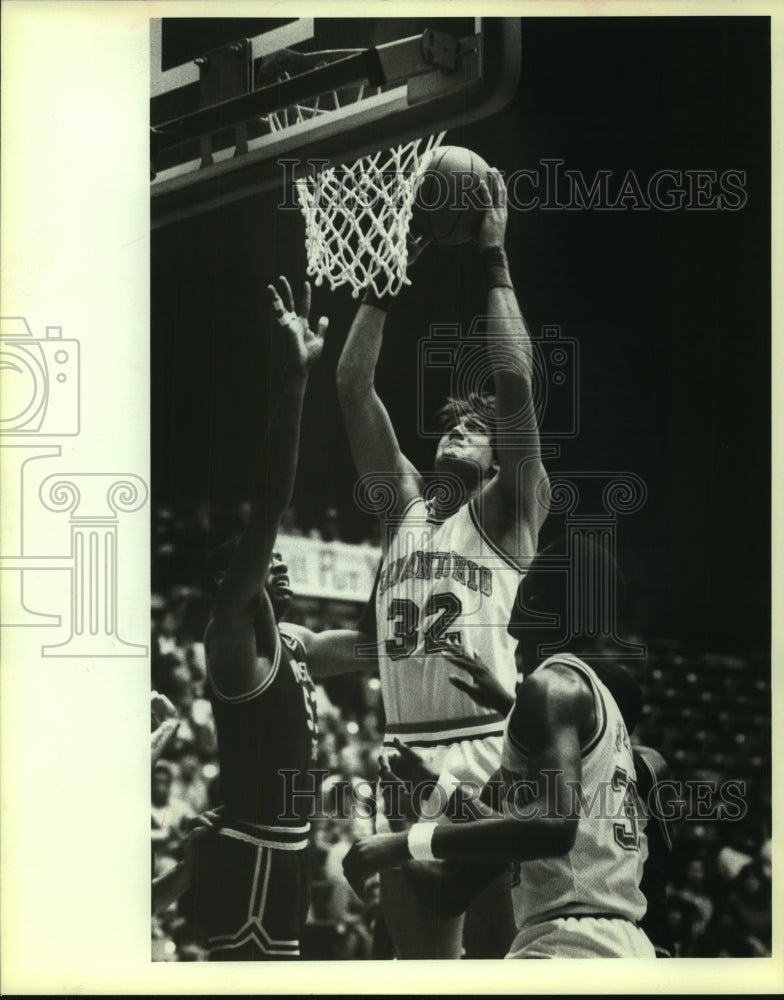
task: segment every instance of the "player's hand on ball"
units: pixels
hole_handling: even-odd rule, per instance
[[[296,309],[293,294],[289,283],[285,276],[280,276],[279,281],[281,293],[272,285],[268,285],[278,323],[287,334],[289,364],[296,371],[305,375],[318,360],[323,350],[324,335],[328,325],[328,319],[322,316],[319,320],[316,332],[312,331],[309,325],[309,317],[311,305],[311,288],[309,282],[305,281],[302,299],[298,310]]]
[[[366,900],[366,882],[377,872],[400,866],[410,859],[406,833],[393,833],[364,837],[355,842],[342,861],[345,876],[354,893],[362,900]]]
[[[482,179],[479,185],[479,198],[483,208],[483,214],[477,234],[477,241],[481,250],[491,247],[503,247],[508,216],[507,207],[507,192],[504,180],[499,170],[494,167],[489,173],[486,181]]]
[[[465,693],[480,706],[492,709],[506,716],[514,703],[514,696],[503,687],[476,653],[470,655],[461,645],[455,644],[442,653],[445,659],[464,672],[465,676],[453,675],[449,677],[450,683],[459,690]]]

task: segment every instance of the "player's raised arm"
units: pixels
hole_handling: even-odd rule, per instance
[[[403,864],[411,859],[474,861],[492,863],[530,860],[564,855],[570,851],[575,841],[579,818],[573,790],[581,779],[581,739],[595,720],[592,695],[587,685],[573,670],[555,667],[530,676],[521,687],[510,724],[511,733],[521,733],[528,751],[529,768],[528,779],[536,783],[537,793],[532,800],[502,819],[490,819],[461,824],[418,823],[408,834],[397,833],[359,839],[343,861],[345,875],[356,892],[362,896],[365,880],[373,873]]]
[[[355,465],[360,476],[374,473],[388,477],[395,491],[396,503],[392,513],[401,511],[413,499],[421,495],[422,479],[414,466],[402,453],[390,417],[375,388],[375,372],[382,345],[388,298],[380,299],[368,292],[359,308],[351,327],[338,364],[337,373],[338,395]]]
[[[286,364],[281,392],[255,464],[248,522],[236,545],[228,568],[220,584],[206,638],[212,679],[217,691],[225,697],[236,698],[255,690],[264,680],[271,668],[278,642],[272,606],[264,588],[281,514],[290,502],[296,471],[302,408],[309,372],[321,353],[327,320],[322,318],[315,333],[309,327],[310,288],[307,282],[298,312],[288,280],[280,278],[281,295],[273,286],[269,286],[280,332],[286,343]]]
[[[494,377],[496,404],[498,474],[485,490],[483,500],[491,534],[505,534],[509,528],[522,525],[530,534],[534,549],[539,529],[547,513],[543,484],[546,474],[541,461],[541,449],[533,396],[533,355],[530,335],[521,313],[509,271],[505,250],[505,235],[507,220],[507,192],[499,170],[493,170],[479,186],[485,207],[477,238],[487,286],[487,350]]]

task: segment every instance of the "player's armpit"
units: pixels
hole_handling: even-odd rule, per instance
[[[529,464],[523,463],[520,479],[511,484],[500,475],[496,476],[484,487],[476,501],[476,514],[481,528],[493,545],[523,569],[527,569],[537,550],[539,531],[547,515],[549,508],[546,499],[549,493],[544,467],[539,463],[536,471],[529,476],[524,473]]]
[[[513,484],[507,479],[498,479],[506,498],[506,502],[511,505],[519,512],[518,516],[528,525],[534,534],[538,533],[549,512],[550,502],[549,478],[541,460],[518,456],[514,470],[515,480]]]
[[[557,757],[560,752],[572,757],[575,741],[579,753],[581,733],[588,732],[595,721],[594,701],[591,689],[579,673],[567,664],[556,663],[528,675],[518,690],[509,720],[508,733],[513,742],[526,753],[535,753],[543,758]]]
[[[463,914],[477,896],[503,873],[506,865],[463,862],[437,862],[411,861],[402,866],[402,872],[421,903],[441,919],[450,919]]]
[[[210,683],[215,694],[223,700],[241,700],[261,692],[274,678],[280,658],[280,641],[271,605],[266,593],[262,593],[257,619],[247,614],[236,618],[218,613],[213,616],[204,635]]]

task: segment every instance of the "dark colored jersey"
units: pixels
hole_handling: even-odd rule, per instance
[[[317,729],[314,685],[307,671],[304,648],[299,640],[279,630],[279,642],[270,674],[256,690],[236,698],[224,698],[210,683],[210,694],[216,724],[220,770],[220,791],[226,825],[269,844],[286,844],[290,848],[306,846],[309,829],[308,815],[313,804],[306,795],[291,796],[292,790],[302,791],[313,786],[309,771],[315,756]]]
[[[633,751],[638,791],[647,819],[645,830],[648,846],[648,856],[644,865],[641,889],[647,900],[647,911],[640,924],[655,947],[658,956],[669,957],[673,955],[673,942],[667,919],[667,886],[670,874],[672,843],[666,821],[662,817],[656,789],[657,784],[668,776],[667,765],[661,755],[647,747],[634,746]]]

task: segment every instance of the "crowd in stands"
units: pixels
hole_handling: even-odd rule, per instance
[[[668,914],[677,957],[751,957],[771,954],[770,768],[770,666],[766,654],[734,656],[692,651],[671,640],[646,642],[646,659],[627,663],[642,684],[646,697],[645,714],[634,740],[662,752],[685,791],[685,815],[669,824],[674,845]],[[206,694],[206,664],[202,639],[210,608],[203,587],[203,556],[213,542],[206,510],[157,508],[153,520],[152,687],[173,703],[179,723],[176,734],[154,767],[151,782],[151,849],[153,877],[162,874],[179,861],[182,841],[200,813],[219,805],[219,771],[211,706]],[[327,807],[314,823],[310,851],[314,886],[302,957],[314,959],[368,959],[380,925],[377,888],[361,903],[343,878],[341,860],[356,837],[372,830],[370,817],[335,820]],[[369,675],[346,675],[318,684],[319,768],[326,770],[325,799],[341,781],[354,786],[375,780],[383,723],[379,680]],[[199,961],[207,958],[202,941],[175,904],[153,918],[152,939],[154,961]],[[362,608],[344,602],[312,601],[295,602],[290,618],[315,630],[353,626]],[[285,534],[309,534],[325,541],[341,540],[340,514],[330,509],[316,526],[302,529],[292,511],[286,517]]]

